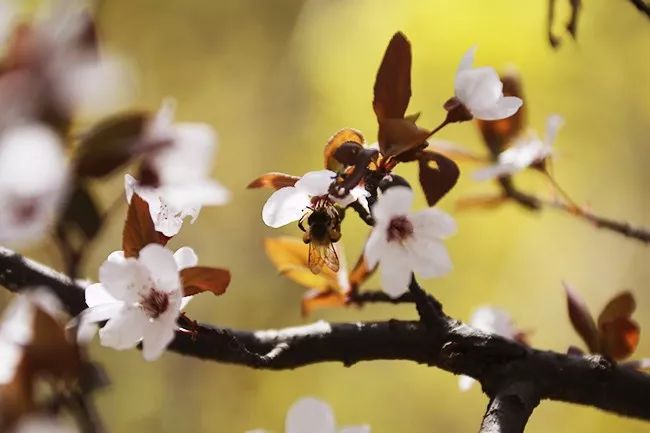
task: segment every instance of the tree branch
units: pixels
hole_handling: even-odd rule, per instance
[[[551,208],[559,210],[588,222],[597,228],[608,230],[626,237],[640,241],[644,243],[650,243],[650,230],[645,228],[638,227],[634,227],[628,222],[620,221],[598,216],[584,209],[575,207],[575,206],[561,202],[543,199],[531,194],[520,191],[514,185],[510,176],[497,179],[502,189],[503,195],[524,207],[531,210],[541,210],[544,208]]]
[[[490,400],[480,428],[480,433],[523,433],[527,422],[533,411],[540,401],[535,388],[531,383],[516,383],[509,386],[504,390],[499,392]]]
[[[649,18],[650,18],[650,5],[643,0],[629,0],[638,10],[644,14]]]
[[[539,398],[575,403],[595,407],[622,415],[650,420],[650,375],[616,365],[600,356],[570,356],[555,352],[535,350],[494,335],[485,334],[447,316],[440,311],[441,319],[434,333],[420,322],[391,320],[380,322],[366,322],[330,324],[322,321],[310,325],[276,330],[243,331],[198,324],[184,318],[178,320],[185,330],[178,331],[168,350],[188,356],[260,369],[276,370],[291,369],[322,362],[341,362],[348,367],[362,361],[383,360],[406,360],[473,377],[480,381],[486,394],[502,409],[511,404],[502,395],[507,384],[522,383],[533,385]],[[74,316],[84,309],[84,283],[74,282],[59,273],[0,247],[0,284],[15,292],[32,285],[48,285]]]

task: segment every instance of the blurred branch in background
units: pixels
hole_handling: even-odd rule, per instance
[[[643,0],[629,0],[638,10],[646,15],[650,18],[650,5]]]
[[[650,420],[650,413],[647,409],[647,396],[650,392],[650,377],[633,369],[617,365],[603,356],[577,356],[533,349],[516,342],[476,330],[440,312],[440,318],[432,329],[419,322],[392,320],[377,322],[337,323],[318,322],[310,325],[274,330],[242,331],[199,324],[182,316],[178,321],[182,328],[168,349],[184,355],[259,369],[275,370],[292,369],[317,363],[336,361],[348,366],[362,361],[381,360],[408,360],[476,378],[492,401],[482,425],[484,431],[520,431],[538,399],[549,399],[591,406],[626,416]],[[75,282],[56,272],[4,248],[0,252],[0,283],[15,293],[29,286],[48,285],[72,315],[84,310],[84,283]],[[508,425],[501,430],[495,430],[495,425]],[[525,392],[519,393],[520,385]]]

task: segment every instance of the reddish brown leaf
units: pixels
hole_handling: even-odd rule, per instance
[[[265,187],[274,189],[276,190],[285,187],[290,186],[294,186],[296,182],[300,179],[300,177],[277,172],[271,172],[263,175],[254,180],[248,184],[247,188],[250,189],[265,188]]]
[[[392,37],[387,48],[377,74],[374,89],[373,107],[378,119],[395,118],[403,118],[411,96],[411,46],[403,33],[399,32]]]
[[[328,308],[332,308],[344,306],[346,303],[346,296],[337,290],[332,289],[323,292],[321,291],[316,291],[308,292],[303,298],[301,306],[301,311],[304,318],[317,309]]]
[[[567,295],[568,309],[569,316],[573,327],[583,340],[591,353],[599,353],[598,331],[595,323],[585,303],[578,293],[572,288],[567,283],[563,282],[564,287]]]
[[[632,294],[628,291],[619,294],[609,301],[601,313],[598,318],[598,323],[599,339],[601,347],[601,352],[605,355],[617,360],[626,358],[632,354],[638,345],[640,329],[637,323],[630,318],[636,308],[636,303]]]
[[[430,131],[424,129],[405,119],[384,119],[379,121],[378,142],[381,154],[387,157],[395,157],[415,148],[426,145],[426,140],[430,135]]]
[[[460,173],[458,166],[450,159],[440,154],[429,151],[422,151],[418,160],[419,166],[419,180],[426,197],[429,206],[433,206],[454,187],[459,177]]]
[[[76,173],[81,176],[92,177],[103,177],[129,162],[133,158],[141,154],[144,150],[149,148],[141,145],[143,133],[149,120],[149,115],[141,112],[123,113],[107,119],[99,123],[83,136],[80,141],[76,157]]]
[[[139,251],[147,245],[152,243],[156,243],[165,246],[169,238],[156,231],[149,210],[148,203],[141,198],[136,194],[133,194],[128,210],[123,232],[123,250],[126,257],[138,257]]]
[[[502,152],[511,142],[516,137],[522,132],[526,124],[526,103],[515,114],[507,118],[492,121],[476,120],[485,143],[494,157]],[[523,95],[520,77],[515,73],[509,73],[501,77],[503,84],[503,92],[505,96],[516,96],[523,99]]]
[[[361,132],[351,128],[346,128],[339,131],[330,137],[324,149],[324,166],[328,169],[337,172],[342,168],[342,163],[335,158],[334,155],[339,148],[345,143],[355,143],[362,147],[365,141]]]
[[[621,317],[613,321],[604,323],[599,329],[600,333],[600,337],[601,353],[615,360],[621,360],[627,358],[635,351],[639,341],[640,335],[640,328],[638,324],[632,320],[624,317]]]
[[[189,296],[204,292],[210,292],[216,295],[221,295],[226,291],[231,279],[231,275],[228,270],[208,267],[198,266],[183,269],[180,273],[183,287],[184,296]]]
[[[609,301],[601,313],[598,318],[598,325],[600,328],[603,324],[622,318],[630,318],[636,308],[636,303],[634,297],[630,292],[626,291],[619,294]]]

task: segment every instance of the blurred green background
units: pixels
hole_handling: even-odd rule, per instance
[[[602,0],[585,1],[577,44],[567,38],[557,53],[549,47],[545,33],[547,2],[514,0],[400,1],[358,0],[104,0],[99,19],[106,44],[133,61],[139,84],[134,106],[154,110],[167,95],[178,99],[178,120],[206,121],[218,130],[220,142],[214,175],[233,192],[233,201],[225,207],[205,208],[195,225],[187,225],[169,246],[193,246],[203,264],[231,268],[233,283],[225,297],[200,296],[188,307],[191,318],[225,326],[250,329],[296,325],[313,320],[344,321],[417,317],[413,308],[386,306],[320,311],[307,320],[300,317],[301,288],[278,276],[262,251],[263,237],[300,233],[294,225],[276,231],[263,225],[260,214],[269,191],[246,191],[245,184],[267,170],[299,174],[322,167],[322,148],[329,136],[343,127],[361,128],[370,142],[375,141],[376,123],[371,107],[373,77],[392,33],[402,29],[413,44],[413,95],[409,112],[422,111],[420,125],[432,127],[443,119],[442,103],[451,95],[456,64],[469,45],[478,44],[477,65],[517,66],[523,76],[530,125],[543,131],[547,114],[560,113],[567,121],[557,140],[556,176],[580,203],[589,203],[596,212],[650,227],[650,144],[647,137],[650,117],[650,23],[628,3]],[[338,364],[323,364],[286,372],[267,372],[200,361],[169,353],[151,365],[137,351],[117,352],[93,344],[92,352],[107,368],[114,384],[97,399],[111,432],[242,432],[259,426],[280,433],[287,408],[300,396],[313,395],[331,403],[341,424],[369,423],[375,433],[476,432],[487,401],[477,386],[465,395],[458,391],[456,376],[408,362],[371,362],[345,368]],[[472,165],[464,164],[460,184],[440,205],[456,215],[460,231],[447,243],[456,268],[447,278],[425,281],[424,286],[442,301],[449,314],[467,320],[476,306],[489,303],[509,310],[521,327],[531,331],[534,346],[560,351],[580,342],[569,325],[561,279],[574,284],[596,314],[613,294],[627,288],[635,292],[639,306],[636,316],[642,327],[650,327],[650,251],[641,243],[599,230],[554,211],[533,214],[510,204],[493,211],[454,212],[454,202],[465,196],[493,191],[493,184],[477,184],[471,179]],[[650,432],[650,424],[624,419],[592,409],[545,401],[533,414],[527,431]],[[119,249],[123,208],[93,247],[84,272],[88,278],[97,279],[97,269],[109,252]],[[446,127],[437,137],[483,150],[474,124]],[[357,255],[368,230],[352,217],[345,220],[343,241],[351,262]],[[122,192],[122,175],[95,187],[106,207]],[[540,194],[551,193],[543,178],[525,174],[520,182]],[[52,246],[25,251],[36,258],[60,267]],[[637,356],[650,356],[650,338],[643,331]],[[569,13],[563,3],[558,10],[558,31]],[[397,171],[415,181],[415,168],[407,166]],[[421,194],[416,206],[425,206]],[[379,287],[375,278],[367,286]]]

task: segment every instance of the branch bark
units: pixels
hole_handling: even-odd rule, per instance
[[[347,367],[363,361],[382,360],[406,360],[473,377],[480,381],[486,394],[493,400],[495,410],[514,404],[501,395],[508,384],[525,383],[534,387],[540,399],[549,399],[591,406],[622,415],[650,420],[650,376],[637,371],[619,366],[599,356],[570,356],[556,352],[536,350],[496,336],[483,333],[441,313],[441,319],[434,330],[419,322],[392,320],[376,322],[336,323],[318,322],[310,325],[274,330],[244,331],[199,324],[182,317],[179,324],[187,330],[178,331],[168,350],[188,356],[260,369],[275,370],[291,369],[322,362],[341,362]],[[34,285],[48,285],[74,316],[85,308],[83,290],[86,283],[73,281],[54,271],[4,248],[0,248],[0,284],[15,292]]]
[[[509,386],[504,390],[497,393],[490,401],[481,425],[480,433],[523,433],[528,420],[534,409],[539,403],[539,397],[535,388],[531,383],[516,383]]]

